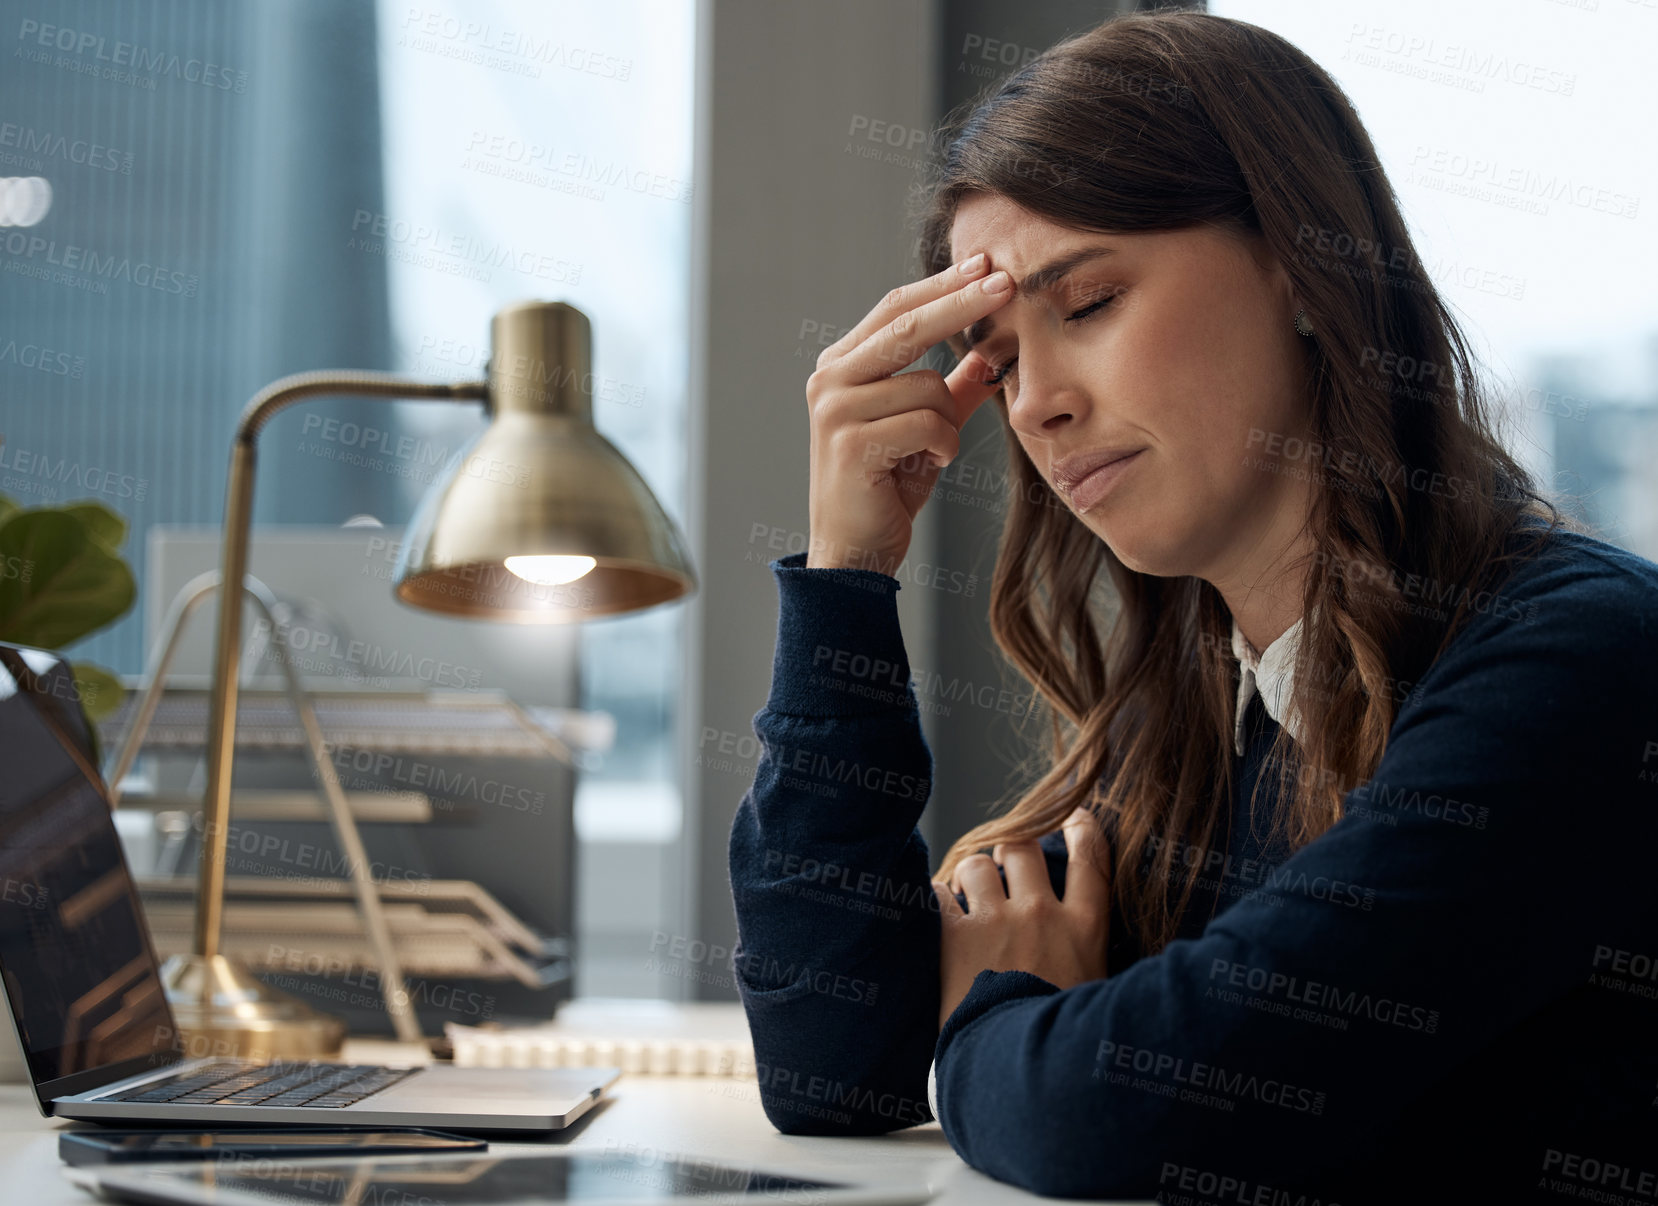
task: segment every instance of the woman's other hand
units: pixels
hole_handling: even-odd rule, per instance
[[[940,1028],[963,999],[979,971],[1023,970],[1063,988],[1105,977],[1110,904],[1109,844],[1095,817],[1079,807],[1063,825],[1068,857],[1064,901],[1055,896],[1042,849],[1035,839],[999,844],[991,857],[979,852],[959,862],[955,876],[967,898],[968,910],[963,912],[953,886],[933,881],[941,912]],[[998,863],[1006,873],[1007,891],[1003,891]]]

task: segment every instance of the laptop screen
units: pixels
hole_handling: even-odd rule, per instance
[[[48,653],[0,644],[0,972],[36,1087],[94,1069],[149,1057],[174,1058],[174,1029],[148,932],[124,859],[103,784],[92,755],[88,729],[67,664]]]

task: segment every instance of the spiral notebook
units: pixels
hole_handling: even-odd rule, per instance
[[[445,1032],[453,1047],[453,1061],[456,1066],[515,1067],[618,1066],[626,1073],[706,1076],[755,1079],[755,1060],[746,1018],[741,1002],[682,1002],[653,999],[588,997],[565,1002],[552,1022],[522,1027],[446,1023]]]

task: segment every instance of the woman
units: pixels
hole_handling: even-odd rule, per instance
[[[754,725],[766,752],[734,821],[729,858],[740,935],[735,961],[769,1119],[787,1133],[878,1133],[937,1117],[955,1150],[985,1173],[1044,1194],[1076,1196],[1299,1192],[1321,1201],[1538,1192],[1629,1164],[1658,1123],[1658,994],[1631,972],[1658,957],[1658,903],[1647,855],[1658,838],[1658,567],[1565,522],[1492,432],[1484,388],[1457,325],[1420,264],[1371,143],[1338,85],[1295,47],[1259,27],[1199,13],[1120,17],[1052,48],[981,101],[952,131],[922,221],[927,277],[892,292],[820,359],[811,380],[810,550],[772,562],[782,603],[771,696]],[[976,407],[992,396],[1005,425],[1012,480],[990,604],[995,639],[1051,711],[1051,765],[1010,811],[964,834],[933,874],[917,824],[932,774],[892,598],[913,522]],[[961,357],[952,373],[900,372],[941,339]]]

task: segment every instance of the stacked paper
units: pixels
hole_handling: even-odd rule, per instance
[[[739,1002],[679,1002],[651,999],[590,997],[566,1002],[551,1022],[527,1027],[469,1026],[451,1022],[445,1026],[457,1066],[516,1067],[616,1066],[626,1073],[755,1078],[755,1060],[745,1014]]]

